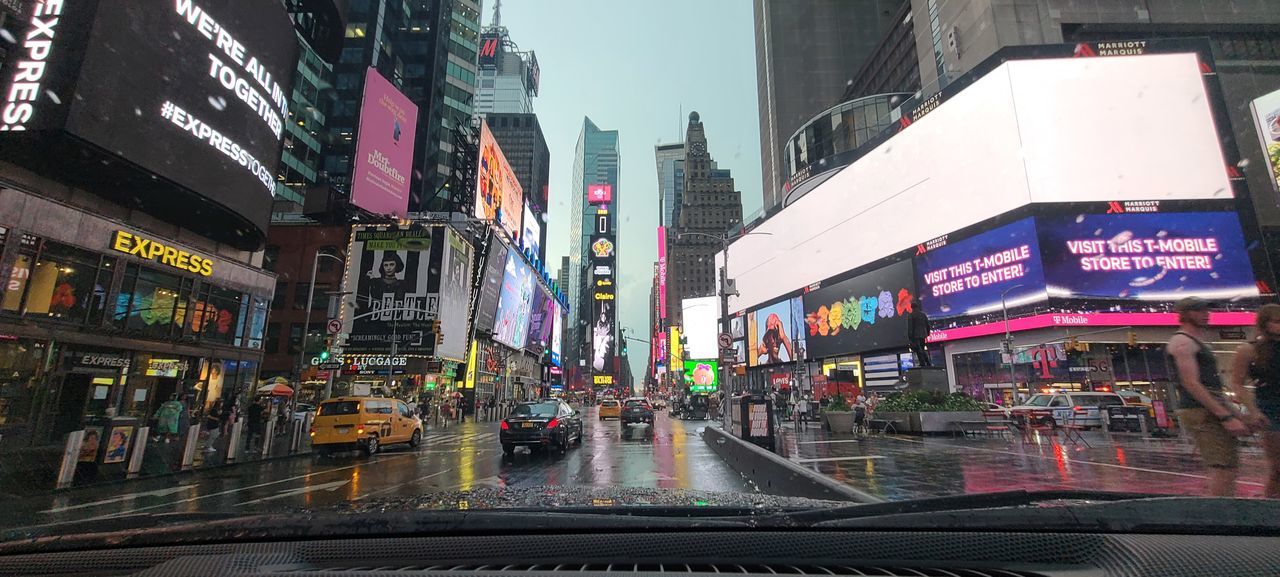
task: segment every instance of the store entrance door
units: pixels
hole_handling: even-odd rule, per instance
[[[65,377],[57,399],[53,427],[50,438],[55,441],[62,438],[67,434],[80,428],[87,399],[94,375],[86,373],[69,373]]]

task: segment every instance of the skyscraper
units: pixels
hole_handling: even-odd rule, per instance
[[[346,34],[342,55],[333,72],[334,100],[327,118],[331,140],[324,153],[324,169],[335,188],[350,194],[352,158],[356,144],[366,69],[373,67],[418,106],[413,170],[411,177],[409,209],[414,212],[429,204],[448,173],[437,168],[448,163],[450,146],[440,144],[446,120],[445,84],[460,90],[457,79],[446,80],[446,70],[457,57],[447,55],[454,3],[449,0],[420,0],[412,2],[394,2],[390,0],[373,0],[352,4],[348,8]]]
[[[762,181],[765,210],[781,203],[783,198],[781,159],[786,140],[804,123],[818,113],[838,103],[849,81],[876,47],[904,0],[808,0],[801,2],[782,0],[754,0],[757,75],[761,142]]]
[[[718,168],[707,149],[707,139],[698,112],[692,112],[689,116],[685,142],[686,147],[684,187],[674,228],[668,232],[667,304],[669,324],[679,324],[681,317],[681,299],[695,297],[716,295],[714,255],[723,247],[714,237],[720,237],[742,222],[741,192],[734,190],[734,182],[729,170]]]
[[[675,210],[680,203],[683,189],[683,173],[685,153],[685,143],[655,145],[655,155],[659,192],[659,214],[661,226],[669,228],[673,226]]]
[[[575,150],[572,180],[569,264],[569,283],[566,289],[569,295],[570,318],[564,351],[570,367],[583,367],[590,375],[593,347],[595,342],[594,325],[598,320],[599,306],[594,301],[595,273],[615,272],[610,264],[594,265],[593,239],[601,235],[613,235],[615,231],[611,216],[617,213],[619,205],[619,135],[617,130],[602,130],[589,118],[585,118]],[[598,191],[608,190],[609,202],[589,203],[588,195],[594,189]],[[610,339],[616,344],[616,326],[611,334],[601,335],[600,339]],[[601,205],[605,205],[605,221],[600,223]],[[616,248],[609,246],[610,257],[616,259]],[[608,308],[616,306],[616,300]]]
[[[477,113],[501,112],[508,113],[533,113],[532,99],[537,95],[540,72],[536,56],[533,51],[522,52],[511,39],[506,28],[495,24],[485,29],[480,38],[479,67],[479,85],[476,92],[475,109]]]

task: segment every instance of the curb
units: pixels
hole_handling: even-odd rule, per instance
[[[286,460],[306,456],[310,456],[314,453],[309,450],[295,453],[248,460],[243,460],[230,463],[224,463],[210,466],[194,467],[188,470],[180,470],[151,474],[134,478],[117,478],[99,482],[60,488],[51,488],[47,490],[47,494],[57,494],[87,489],[108,487],[150,480],[182,476],[208,471],[213,471],[247,465]]]
[[[703,430],[702,438],[716,454],[734,469],[754,482],[762,491],[780,495],[815,499],[872,503],[884,502],[884,499],[856,489],[802,466],[762,448],[728,434],[718,426],[708,425]]]

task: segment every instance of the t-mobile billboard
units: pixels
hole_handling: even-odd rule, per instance
[[[1008,306],[1019,305],[1045,300],[1044,274],[1034,219],[1027,218],[957,241],[948,240],[945,245],[929,249],[930,242],[922,246],[923,252],[916,257],[918,280],[924,310],[931,319],[937,319],[985,313],[1000,310],[1002,299]]]
[[[1187,212],[1179,213],[1067,214],[1037,219],[1049,296],[1066,298],[1131,299],[1170,301],[1193,295],[1213,299],[1232,299],[1258,296],[1255,278],[1237,213],[1232,212]]]
[[[408,204],[418,108],[371,66],[366,73],[357,144],[351,188],[352,203],[373,213],[406,216]]]

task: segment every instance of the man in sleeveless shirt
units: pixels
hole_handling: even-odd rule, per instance
[[[1179,420],[1192,437],[1208,470],[1210,494],[1217,496],[1233,496],[1239,463],[1237,438],[1250,435],[1250,430],[1232,404],[1225,401],[1224,384],[1212,351],[1202,341],[1209,322],[1209,302],[1191,296],[1177,302],[1173,308],[1179,317],[1180,329],[1169,341],[1166,350],[1182,393],[1177,413]]]

